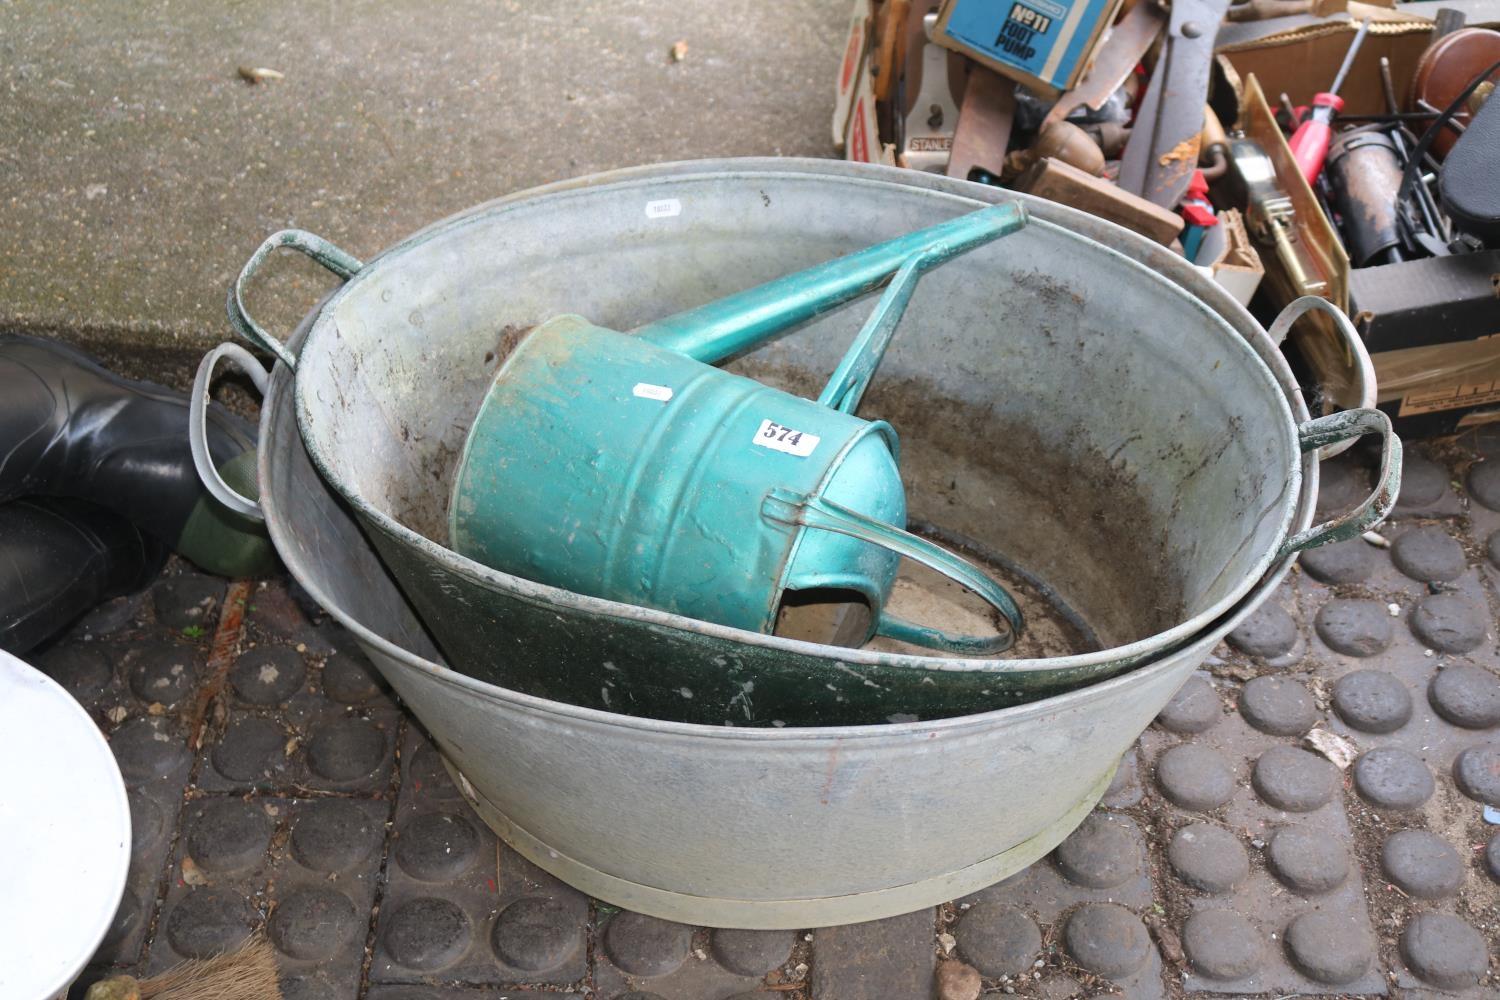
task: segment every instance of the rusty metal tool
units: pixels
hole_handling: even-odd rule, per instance
[[[1395,130],[1375,124],[1343,131],[1330,144],[1326,172],[1332,200],[1338,211],[1342,234],[1353,265],[1357,267],[1398,262],[1406,258],[1399,215],[1403,209],[1398,198],[1403,164]]]
[[[1205,179],[1211,181],[1216,180],[1225,173],[1228,167],[1228,136],[1218,116],[1211,106],[1205,104],[1204,113],[1204,125],[1200,142],[1200,161]]]
[[[1435,236],[1440,243],[1445,243],[1451,237],[1446,218],[1440,213],[1431,193],[1425,185],[1416,185],[1414,192],[1414,203],[1427,233]],[[1379,61],[1382,89],[1390,116],[1400,118],[1401,106],[1396,94],[1389,58],[1382,56]],[[1399,160],[1404,164],[1409,156],[1406,134],[1403,129],[1395,128],[1388,133],[1396,149]],[[1421,234],[1414,234],[1418,240],[1422,239]],[[1439,11],[1439,21],[1444,11]]]
[[[1061,96],[1043,120],[1042,129],[1054,122],[1061,121],[1081,106],[1097,111],[1124,83],[1166,25],[1169,18],[1164,8],[1149,0],[1141,0],[1113,27],[1101,46],[1089,71],[1079,84]]]
[[[1015,113],[1015,82],[978,63],[973,63],[965,87],[952,144],[952,150],[946,170],[947,176],[963,179],[997,180],[1003,171]]]
[[[887,0],[876,17],[874,46],[875,66],[873,89],[876,101],[890,101],[895,94],[895,86],[905,64],[907,35],[906,25],[911,6],[910,0]]]
[[[1165,39],[1121,162],[1119,186],[1162,207],[1171,208],[1182,199],[1197,163],[1216,32],[1228,6],[1228,0],[1173,0]]]

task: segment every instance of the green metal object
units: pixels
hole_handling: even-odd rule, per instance
[[[1004,651],[1023,627],[1021,613],[1005,590],[964,559],[907,531],[897,433],[886,423],[853,416],[923,272],[1025,226],[1025,210],[1014,203],[985,208],[639,328],[633,335],[600,328],[577,316],[559,316],[534,328],[499,369],[466,441],[449,504],[449,542],[455,551],[493,568],[578,592],[760,632],[773,632],[787,597],[861,607],[851,645],[879,634],[947,652],[982,654]],[[888,281],[889,285],[816,402],[711,366]],[[884,611],[901,557],[914,559],[977,593],[1003,615],[1009,629],[996,636],[959,636],[899,619]]]
[[[214,497],[205,495],[193,508],[174,547],[177,552],[208,572],[232,578],[255,578],[267,576],[277,569],[278,559],[260,518],[252,518],[227,508]],[[253,498],[258,494],[256,475],[257,453],[252,449],[233,458],[217,470],[218,476],[240,494]]]

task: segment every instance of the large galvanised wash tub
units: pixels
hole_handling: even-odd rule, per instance
[[[364,265],[308,233],[279,233],[251,259],[246,276],[280,245],[307,251],[350,279],[313,314],[296,355],[248,319],[237,285],[229,306],[237,327],[294,366],[299,431],[319,472],[348,502],[450,662],[480,679],[540,697],[667,720],[753,726],[879,723],[900,712],[927,718],[1000,708],[1095,681],[1181,649],[1236,605],[1282,555],[1372,526],[1394,502],[1400,447],[1379,411],[1352,411],[1311,422],[1294,415],[1273,373],[1233,324],[1251,322],[1237,306],[1217,309],[1160,273],[1170,255],[1120,230],[1036,201],[1027,227],[927,274],[860,409],[860,417],[888,420],[902,436],[901,468],[911,516],[948,540],[1012,569],[1078,628],[1079,643],[1026,647],[998,659],[941,658],[884,649],[845,650],[722,626],[575,593],[486,567],[446,548],[447,502],[455,462],[491,377],[523,330],[563,312],[621,331],[971,210],[983,188],[912,188],[875,169],[810,172],[785,164],[733,164],[593,179],[504,200],[430,227]],[[1371,431],[1386,438],[1381,484],[1353,513],[1305,532],[1294,526],[1305,450]],[[738,371],[809,396],[835,366],[869,307],[855,303],[826,313],[732,362]]]
[[[1239,602],[1180,647],[1118,676],[1030,703],[962,716],[855,726],[783,727],[688,723],[613,713],[520,692],[450,669],[352,511],[319,475],[296,427],[292,371],[278,364],[269,381],[261,431],[261,502],[275,543],[296,579],[354,635],[436,741],[480,814],[520,853],[572,884],[617,905],[687,922],[740,927],[802,927],[871,919],[939,902],[1001,879],[1046,854],[1087,814],[1107,786],[1121,755],[1220,639],[1271,593],[1295,557],[1285,552]],[[832,200],[853,183],[875,186],[914,228],[933,197],[951,213],[1006,194],[974,185],[846,164],[737,161],[647,168],[526,193],[511,201],[602,186],[717,173],[758,173],[752,190],[773,202],[789,187],[819,185]],[[1274,345],[1246,313],[1183,261],[1114,227],[1059,206],[1030,202],[1032,215],[1111,243],[1119,257],[1144,264],[1199,298],[1232,328],[1265,364],[1296,421],[1308,420],[1299,390]],[[1316,453],[1303,454],[1290,529],[1304,532],[1312,522],[1318,482]],[[910,489],[914,511],[935,521],[950,497],[919,479]],[[765,369],[799,382],[789,340],[773,348]],[[843,232],[853,246],[879,237],[851,207]],[[903,430],[921,448],[923,420],[911,419]],[[938,412],[928,419],[943,428],[968,415]],[[962,369],[949,337],[933,334],[951,350],[943,365]],[[889,691],[891,715],[914,711]],[[951,661],[928,658],[932,673],[948,671]],[[517,654],[504,645],[493,650],[500,659]],[[825,371],[815,350],[808,368]],[[306,325],[290,341],[295,352]]]

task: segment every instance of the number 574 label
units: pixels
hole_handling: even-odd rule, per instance
[[[810,456],[820,441],[820,437],[784,426],[767,419],[763,420],[753,439],[753,444],[799,457]]]

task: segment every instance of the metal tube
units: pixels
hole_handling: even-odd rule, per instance
[[[1372,18],[1365,18],[1352,41],[1350,46],[1328,93],[1337,94],[1350,70],[1372,22]]]
[[[1025,226],[1026,210],[1016,201],[972,212],[940,224],[887,241],[638,328],[634,333],[658,345],[711,365],[750,348],[795,325],[877,289],[914,254],[923,254],[922,267],[924,271]]]
[[[1333,190],[1333,200],[1339,211],[1342,233],[1354,267],[1363,267],[1384,258],[1385,250],[1401,243],[1396,192],[1400,186],[1403,166],[1397,148],[1389,135],[1378,126],[1368,125],[1341,133],[1331,145],[1325,174]]]
[[[1382,55],[1379,62],[1379,69],[1383,91],[1388,111],[1393,115],[1400,113],[1400,106],[1395,93],[1389,58]]]
[[[1424,186],[1416,185],[1414,189],[1415,196],[1414,201],[1426,227],[1430,233],[1442,239],[1444,229],[1440,224],[1436,205],[1432,202],[1431,193]],[[1400,129],[1393,129],[1390,134],[1404,169],[1411,154],[1407,144],[1407,135]]]

